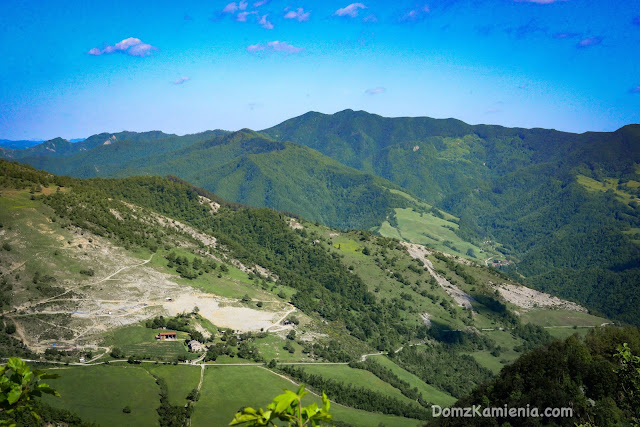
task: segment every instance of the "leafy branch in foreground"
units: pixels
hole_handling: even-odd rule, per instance
[[[10,358],[5,366],[0,367],[0,425],[11,426],[16,425],[15,417],[25,412],[29,413],[39,421],[40,417],[34,410],[32,403],[34,397],[39,397],[43,394],[47,394],[58,396],[60,395],[47,384],[39,382],[44,379],[51,379],[58,378],[58,374],[49,374],[41,370],[32,370],[27,366],[25,362],[18,358]]]
[[[317,404],[313,403],[305,407],[302,406],[302,398],[309,393],[303,384],[296,393],[284,389],[284,393],[275,397],[272,402],[267,406],[266,410],[247,407],[240,412],[236,413],[235,417],[229,425],[233,426],[247,423],[246,427],[271,426],[276,426],[275,420],[287,422],[289,427],[318,426],[329,423],[332,418],[329,413],[330,403],[325,393],[322,394],[322,399],[323,407],[319,408]]]
[[[628,344],[624,343],[623,345],[618,346],[617,352],[614,356],[619,362],[619,367],[614,370],[620,378],[622,390],[624,394],[625,403],[632,412],[633,421],[633,425],[640,425],[640,356],[634,356]]]

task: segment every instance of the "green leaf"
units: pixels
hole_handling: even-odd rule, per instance
[[[8,360],[6,367],[14,371],[18,371],[23,369],[27,365],[22,360],[18,358],[13,357]]]
[[[56,390],[52,388],[47,384],[46,384],[42,383],[44,384],[39,384],[37,388],[40,392],[52,395],[57,396],[59,397],[60,395]]]
[[[298,395],[288,390],[285,390],[285,393],[275,397],[273,400],[275,404],[276,402],[275,412],[280,413],[284,412],[287,408],[291,406],[294,401],[297,401]]]
[[[229,424],[231,425],[235,425],[244,423],[256,420],[260,417],[256,414],[255,414],[236,413],[234,420]]]
[[[22,388],[17,385],[13,387],[12,388],[7,395],[7,399],[8,403],[12,405],[17,402],[20,398],[22,394]]]
[[[329,412],[330,406],[330,402],[328,398],[324,392],[322,394],[322,399],[324,411]]]

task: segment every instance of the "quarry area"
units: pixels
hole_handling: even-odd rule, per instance
[[[262,305],[260,309],[248,307],[239,298],[225,297],[202,291],[182,282],[179,276],[164,267],[165,261],[159,253],[140,258],[115,246],[107,239],[79,229],[62,229],[41,216],[33,215],[30,220],[24,222],[24,228],[3,229],[2,234],[12,240],[20,252],[32,253],[32,258],[3,264],[1,268],[4,275],[32,277],[31,265],[38,265],[37,274],[43,280],[54,277],[45,297],[35,294],[32,283],[27,283],[21,292],[14,288],[14,308],[1,314],[15,322],[17,335],[33,350],[40,351],[53,347],[59,348],[94,347],[100,344],[105,332],[127,325],[132,325],[157,316],[172,316],[193,311],[197,306],[200,315],[218,327],[233,329],[240,332],[255,331],[277,331],[289,328],[280,324],[286,315],[296,310],[293,306],[266,293],[261,296]],[[79,275],[69,273],[77,266],[91,266],[91,270]],[[225,285],[241,284],[237,278],[225,277]],[[35,241],[44,243],[37,249],[30,243]],[[233,266],[234,260],[226,260]],[[239,268],[247,269],[238,262]],[[215,239],[207,243],[215,244]]]

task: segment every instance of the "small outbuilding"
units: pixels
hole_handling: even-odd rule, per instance
[[[177,338],[177,333],[175,332],[162,332],[157,335],[156,334],[156,339],[164,341],[165,340],[176,340]]]

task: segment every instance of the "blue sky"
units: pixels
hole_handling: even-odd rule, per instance
[[[259,0],[235,2],[197,1],[14,1],[0,1],[0,138],[21,139],[77,138],[100,132],[159,130],[182,134],[218,128],[233,130],[243,128],[262,129],[311,110],[330,113],[349,108],[390,116],[456,117],[467,122],[551,128],[576,132],[614,130],[626,124],[640,122],[640,0],[449,0],[381,2]]]

